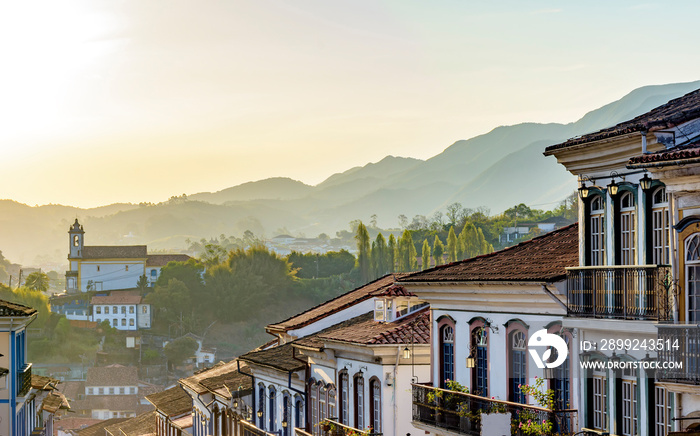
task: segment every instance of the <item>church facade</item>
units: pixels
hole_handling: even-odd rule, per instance
[[[190,257],[183,254],[148,254],[147,245],[119,246],[85,246],[84,241],[85,231],[77,219],[68,231],[69,237],[69,269],[66,273],[66,292],[71,293],[94,291],[107,291],[137,288],[140,277],[145,276],[149,286],[153,286],[160,273],[161,268],[171,261],[187,261]]]

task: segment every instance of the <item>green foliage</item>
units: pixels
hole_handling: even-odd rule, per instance
[[[389,263],[388,264],[389,273],[396,272],[396,268],[397,254],[398,249],[396,240],[393,234],[390,234],[387,246]]]
[[[439,237],[436,234],[433,244],[433,256],[435,260],[436,266],[442,264],[444,260],[443,261],[443,257],[445,249],[443,244]]]
[[[316,278],[326,278],[336,275],[347,274],[354,268],[356,260],[354,256],[346,250],[335,251],[327,252],[323,254],[309,253],[304,254],[299,252],[294,251],[286,257],[287,259],[297,271],[297,277],[309,279]]]
[[[518,417],[517,427],[528,435],[553,435],[553,424],[550,420],[544,419],[540,421],[535,413],[524,410]],[[555,394],[553,390],[544,388],[544,379],[536,377],[534,385],[519,385],[519,387],[524,394],[532,397],[539,406],[550,410],[554,410],[555,402],[554,398]],[[515,421],[512,426],[515,427]]]
[[[388,246],[384,237],[380,232],[372,243],[371,258],[371,269],[373,278],[378,278],[388,273],[390,269],[390,255]]]
[[[399,253],[398,260],[398,268],[399,272],[409,272],[415,270],[417,262],[416,258],[417,254],[416,248],[412,238],[411,230],[404,230],[404,231],[399,241],[398,248]]]
[[[422,269],[424,270],[430,268],[431,264],[431,253],[430,246],[427,239],[425,239],[423,244],[422,251],[421,260],[422,258]]]
[[[185,360],[194,356],[194,354],[198,348],[198,344],[196,340],[191,337],[187,336],[185,337],[179,338],[169,343],[165,346],[163,351],[171,366],[180,366]]]
[[[6,286],[0,283],[0,299],[11,302],[34,308],[37,310],[37,317],[32,326],[36,328],[43,328],[50,314],[48,299],[42,292],[25,287],[21,287],[13,290]]]
[[[140,276],[137,282],[137,287],[142,291],[140,292],[145,292],[148,287],[148,280],[146,275],[145,274]]]
[[[30,289],[33,290],[44,292],[48,291],[50,282],[48,275],[42,272],[33,272],[28,275],[25,280],[25,286]]]
[[[360,278],[362,282],[368,282],[370,278],[370,239],[369,234],[364,224],[360,221],[357,227],[355,238],[357,243],[358,255],[357,263],[360,273]]]
[[[457,248],[458,242],[457,237],[454,230],[454,226],[451,226],[448,233],[447,242],[447,248],[448,260],[447,258],[448,263],[457,261]]]

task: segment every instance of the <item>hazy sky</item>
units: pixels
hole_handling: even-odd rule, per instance
[[[585,1],[267,0],[235,1],[129,0],[41,1],[23,0],[0,3],[0,196],[31,204],[60,203],[87,207],[116,202],[163,201],[172,195],[218,190],[247,181],[283,175],[314,185],[334,173],[390,155],[430,158],[457,140],[469,138],[501,125],[523,122],[568,122],[643,85],[700,80],[700,58],[698,54],[700,2],[646,3],[627,1]]]

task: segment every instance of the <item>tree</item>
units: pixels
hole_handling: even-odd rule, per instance
[[[422,269],[424,270],[430,268],[431,264],[430,259],[430,246],[427,239],[425,239],[422,248],[422,257],[421,255],[422,263]]]
[[[455,262],[457,259],[457,247],[458,241],[453,226],[451,226],[449,230],[447,241],[447,251],[448,257],[447,262]]]
[[[404,230],[399,242],[399,256],[398,260],[400,272],[409,272],[416,269],[416,258],[417,252],[413,241],[411,232],[408,230]]]
[[[447,206],[446,211],[446,215],[450,224],[453,226],[458,223],[463,208],[460,203],[455,202]]]
[[[374,278],[381,277],[389,272],[389,263],[388,248],[385,239],[381,233],[379,233],[372,245],[371,256],[371,265]]]
[[[470,258],[481,254],[481,242],[478,237],[477,230],[475,226],[471,221],[467,221],[464,226],[460,235],[460,239],[461,239],[465,249],[464,258]]]
[[[48,291],[49,287],[50,280],[47,274],[40,272],[34,272],[29,274],[26,278],[25,282],[25,286],[30,289],[39,291],[44,292]]]
[[[394,235],[391,233],[387,245],[388,271],[390,274],[396,271],[397,252],[398,250],[396,239]]]
[[[145,274],[140,276],[137,282],[137,287],[142,291],[140,292],[145,292],[148,287],[149,284],[147,276]]]
[[[433,258],[434,256],[436,266],[440,265],[443,263],[444,246],[442,242],[436,234],[435,239],[433,245]]]
[[[153,292],[146,297],[146,302],[152,306],[157,311],[157,315],[162,319],[170,323],[182,320],[186,317],[188,321],[193,308],[193,303],[198,298],[197,295],[193,295],[192,290],[182,281],[172,277],[164,286],[159,278]]]
[[[402,214],[398,216],[398,220],[400,228],[405,230],[408,224],[408,218],[403,214]]]
[[[166,344],[163,351],[171,367],[178,366],[182,364],[187,359],[193,357],[199,345],[196,340],[191,337],[187,336],[175,340]]]
[[[368,282],[370,278],[370,239],[368,231],[362,222],[360,222],[357,227],[357,231],[355,237],[357,243],[358,253],[358,258],[357,262],[360,274],[361,281],[364,283]]]
[[[373,228],[377,228],[377,220],[378,218],[376,214],[372,214],[370,218],[370,226]]]

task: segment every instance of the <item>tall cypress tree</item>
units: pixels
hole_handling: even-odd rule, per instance
[[[431,253],[430,246],[427,239],[425,239],[422,248],[422,257],[421,255],[422,263],[422,269],[424,270],[430,268],[431,264],[430,255]]]
[[[457,247],[458,241],[454,230],[454,226],[451,226],[449,230],[447,241],[447,246],[448,262],[455,262],[457,259]]]
[[[357,228],[357,232],[355,238],[357,242],[358,254],[358,258],[357,262],[360,274],[361,281],[366,284],[370,279],[370,241],[369,234],[365,226],[360,222]]]
[[[443,256],[444,252],[444,245],[436,234],[433,246],[433,258],[434,256],[436,266],[443,264],[444,260]]]
[[[381,233],[379,233],[372,245],[371,257],[372,271],[374,278],[380,277],[388,273],[389,269],[388,265],[389,261],[387,244],[385,239]]]
[[[397,262],[396,256],[398,249],[396,239],[394,235],[390,234],[387,246],[388,271],[391,273],[396,272],[396,260]]]
[[[407,272],[415,270],[417,261],[416,258],[417,254],[414,242],[413,241],[411,232],[405,229],[399,242],[399,272]]]

